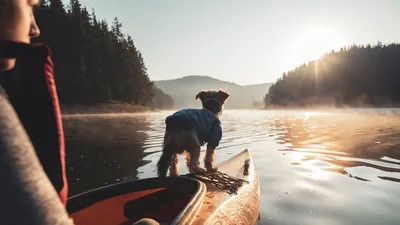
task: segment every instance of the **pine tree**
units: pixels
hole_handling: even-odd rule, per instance
[[[76,16],[79,16],[81,12],[81,5],[79,1],[80,0],[70,0],[69,9],[69,13]]]
[[[70,0],[67,12],[61,0],[43,0],[35,14],[41,31],[41,36],[38,41],[44,42],[51,46],[55,68],[55,77],[58,88],[60,102],[64,104],[87,103],[107,102],[112,100],[151,106],[167,107],[174,102],[171,98],[158,90],[154,95],[155,88],[148,75],[143,56],[136,47],[131,36],[122,33],[122,24],[117,17],[112,21],[111,30],[106,20],[98,20],[94,10],[89,14],[86,8],[82,6],[79,0]],[[165,104],[155,103],[154,98],[166,100]]]
[[[94,29],[97,29],[97,27],[99,24],[97,18],[95,14],[95,10],[93,8],[92,11],[90,18],[91,16],[91,23]]]
[[[50,10],[54,13],[61,14],[65,14],[65,11],[64,6],[62,2],[62,0],[49,0],[50,2]],[[47,1],[42,1],[45,2]],[[44,2],[43,4],[45,4]]]
[[[400,65],[396,59],[400,56],[400,44],[383,45],[380,41],[374,46],[369,45],[363,46],[353,45],[349,47],[343,48],[336,52],[332,51],[322,57],[317,61],[311,61],[283,74],[274,85],[272,85],[267,95],[264,97],[266,106],[271,104],[278,105],[285,105],[289,104],[306,106],[310,104],[333,104],[338,106],[347,105],[354,106],[365,105],[374,106],[391,105],[400,103],[399,91],[398,86],[400,82],[400,75],[399,77]]]
[[[121,30],[122,30],[122,25],[118,19],[119,18],[115,17],[112,25],[112,32],[114,37],[117,42],[121,42],[124,38],[124,36]]]

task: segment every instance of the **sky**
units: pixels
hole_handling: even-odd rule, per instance
[[[325,52],[352,44],[375,44],[379,41],[386,43],[399,42],[400,36],[400,0],[290,0],[180,0],[79,0],[90,11],[94,8],[98,19],[105,18],[110,24],[115,16],[123,23],[123,32],[132,36],[138,49],[142,52],[150,78],[154,80],[172,79],[190,75],[205,75],[243,85],[271,82],[275,82],[283,73],[303,63],[317,58]]]

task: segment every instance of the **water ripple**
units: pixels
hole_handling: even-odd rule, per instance
[[[251,149],[259,173],[261,185],[261,224],[400,224],[400,214],[396,213],[400,205],[400,125],[400,110],[392,109],[380,109],[348,110],[306,111],[225,111],[221,118],[223,129],[223,138],[218,148],[216,161],[220,162],[247,148]],[[141,115],[121,114],[86,116],[64,116],[64,125],[66,133],[68,175],[72,193],[77,193],[104,185],[125,180],[139,179],[155,176],[155,164],[160,155],[165,126],[164,119],[171,111]],[[179,167],[182,174],[188,171],[182,162]]]

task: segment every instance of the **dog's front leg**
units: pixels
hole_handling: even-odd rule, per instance
[[[215,158],[215,148],[208,147],[206,151],[206,156],[205,154],[204,162],[205,168],[206,168],[208,172],[216,172],[217,170],[217,168],[213,166]]]

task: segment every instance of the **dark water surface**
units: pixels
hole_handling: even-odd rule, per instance
[[[225,111],[221,119],[223,126],[223,139],[217,153],[217,162],[227,159],[246,148],[252,151],[261,182],[261,224],[300,224],[309,225],[330,224],[334,225],[345,224],[400,224],[400,110],[374,110],[290,111]],[[105,185],[132,179],[140,179],[155,176],[155,164],[160,154],[162,140],[164,133],[164,119],[170,112],[132,115],[128,114],[77,116],[64,116],[64,125],[66,132],[67,164],[71,195]],[[180,173],[187,173],[182,160]]]

